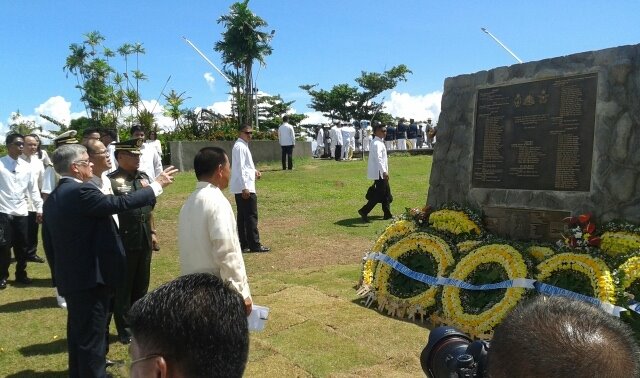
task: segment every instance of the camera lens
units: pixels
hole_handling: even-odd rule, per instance
[[[430,377],[435,378],[458,377],[456,370],[457,361],[458,357],[467,354],[467,348],[472,341],[467,335],[452,327],[439,327],[430,332],[428,343],[421,353],[420,360],[423,371]]]

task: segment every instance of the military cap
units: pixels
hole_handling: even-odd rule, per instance
[[[57,148],[58,147],[65,144],[78,144],[78,140],[74,137],[78,134],[76,130],[69,130],[59,135],[53,139],[54,146]]]
[[[140,155],[141,153],[140,148],[143,144],[143,140],[138,138],[116,143],[113,143],[116,152],[119,151],[126,151],[136,155]]]

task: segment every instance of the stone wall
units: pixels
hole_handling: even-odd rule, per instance
[[[490,206],[568,211],[573,214],[592,211],[598,221],[621,219],[640,224],[640,44],[582,53],[493,69],[446,79],[438,126],[438,144],[435,148],[427,203],[432,206],[439,206],[448,201],[453,201],[479,209]],[[572,191],[472,188],[475,115],[478,89],[515,84],[544,79],[590,73],[598,74],[590,191]]]
[[[219,147],[225,150],[231,159],[231,152],[235,141],[170,141],[171,159],[171,164],[181,171],[193,170],[193,160],[196,154],[201,148],[211,146]],[[267,141],[259,140],[249,142],[249,147],[255,164],[271,161],[281,161],[281,148],[278,141]],[[311,142],[296,141],[295,147],[293,151],[293,157],[312,157]]]

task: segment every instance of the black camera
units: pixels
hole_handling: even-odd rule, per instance
[[[452,327],[443,326],[437,328],[430,332],[428,342],[421,354],[420,359],[421,365],[423,370],[428,377],[435,378],[442,378],[483,377],[486,366],[487,356],[489,348],[489,343],[481,340],[474,341],[467,335]]]

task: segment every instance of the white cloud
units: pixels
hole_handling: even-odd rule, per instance
[[[211,105],[206,107],[208,109],[217,113],[224,115],[230,115],[231,113],[231,103],[230,98],[229,100],[221,102],[215,102]]]
[[[205,72],[204,77],[205,81],[206,81],[209,88],[212,92],[215,90],[215,79],[212,73],[210,72]]]
[[[301,121],[301,124],[305,125],[308,124],[323,124],[331,122],[328,118],[322,115],[322,112],[314,111],[310,112],[308,112],[302,113],[308,117]]]
[[[49,116],[63,123],[68,125],[72,119],[76,119],[86,115],[85,111],[73,113],[71,111],[71,102],[67,101],[61,96],[52,96],[34,109],[34,114],[24,116],[35,121],[42,126],[44,130],[58,130],[60,127],[52,123],[39,116],[41,114]]]
[[[390,96],[389,100],[384,101],[384,111],[396,117],[403,117],[407,119],[413,118],[417,121],[426,121],[427,118],[432,118],[436,123],[440,113],[442,91],[437,91],[423,95],[413,95],[406,93],[401,93],[393,91]]]

